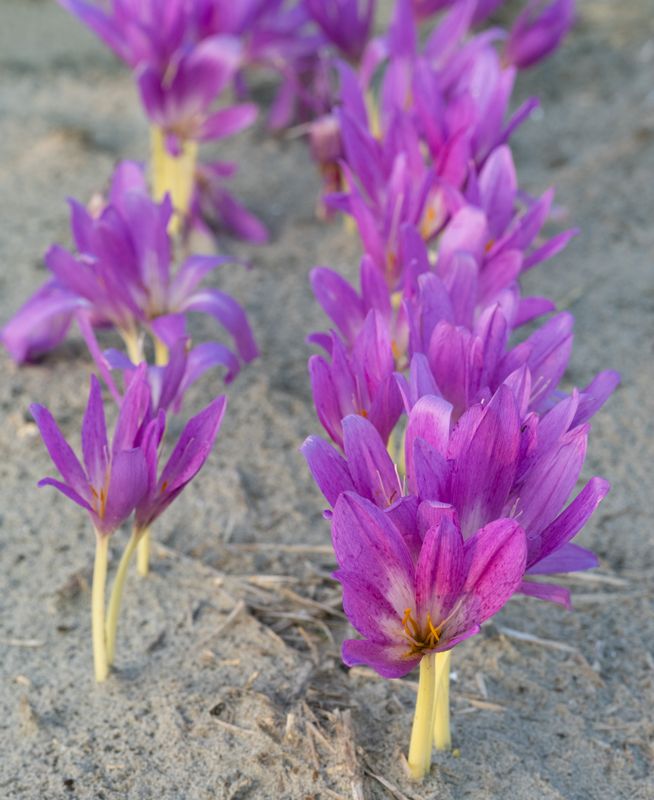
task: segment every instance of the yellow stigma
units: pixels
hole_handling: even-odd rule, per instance
[[[412,608],[407,608],[404,613],[402,624],[406,638],[409,644],[409,650],[405,653],[405,657],[410,658],[423,653],[436,647],[440,641],[441,631],[440,626],[434,626],[429,612],[427,613],[426,624],[424,630],[413,616]]]

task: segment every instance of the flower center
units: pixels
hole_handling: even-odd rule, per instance
[[[407,608],[404,613],[402,624],[404,630],[404,634],[409,644],[409,649],[404,657],[411,658],[437,646],[441,635],[441,626],[434,626],[429,611],[427,614],[426,623],[423,629],[413,616],[411,608]]]

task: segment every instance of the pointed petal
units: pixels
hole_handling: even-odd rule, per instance
[[[92,374],[88,404],[84,415],[82,427],[82,449],[84,462],[92,486],[100,487],[104,485],[109,453],[104,409],[100,385],[96,377]]]
[[[356,491],[363,496],[373,501],[381,508],[387,507],[396,501],[402,494],[397,471],[379,434],[371,423],[359,415],[349,415],[343,421],[343,430],[344,448],[348,466]]]
[[[349,472],[347,463],[333,447],[323,440],[315,436],[310,436],[305,441],[300,449],[317,484],[330,505],[334,506],[341,493],[345,491],[354,491],[355,487]]]
[[[418,619],[424,620],[429,612],[433,624],[437,626],[446,618],[458,598],[464,582],[464,544],[460,531],[449,514],[444,514],[437,525],[432,526],[426,531],[416,570],[416,599]]]
[[[45,445],[55,465],[65,481],[76,494],[85,499],[89,498],[89,492],[88,479],[80,463],[72,449],[65,439],[50,412],[43,406],[33,403],[30,407],[30,411],[39,429]]]

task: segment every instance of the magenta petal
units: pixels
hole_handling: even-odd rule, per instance
[[[516,511],[530,541],[536,538],[554,519],[566,501],[577,482],[585,458],[588,432],[586,426],[580,426],[562,437],[559,445],[537,461],[529,470],[519,489]]]
[[[369,421],[358,415],[349,415],[343,421],[344,450],[349,470],[357,492],[363,496],[374,501],[377,506],[384,508],[392,504],[401,496],[402,492],[396,469],[378,432]]]
[[[174,309],[182,305],[186,298],[190,296],[207,274],[226,263],[233,261],[232,257],[224,256],[192,255],[184,261],[172,282],[170,287],[169,298],[170,307]]]
[[[345,570],[338,570],[332,576],[339,581],[343,588],[343,608],[348,619],[355,629],[362,635],[373,641],[381,643],[389,643],[401,636],[402,632],[401,620],[402,616],[388,601],[381,591],[362,574]]]
[[[234,339],[240,356],[246,362],[251,361],[258,356],[258,350],[251,329],[244,311],[237,301],[225,293],[215,289],[204,289],[193,295],[185,302],[182,310],[193,311],[209,314],[224,326]]]
[[[148,487],[148,473],[144,454],[140,448],[129,450],[124,450],[115,454],[112,459],[110,480],[107,492],[107,497],[105,509],[98,526],[99,532],[107,535],[112,533],[129,517],[136,506],[144,496]]]
[[[463,534],[466,538],[487,522],[500,516],[513,485],[520,442],[520,421],[515,398],[508,387],[501,386],[483,412],[479,423],[465,442],[458,441],[458,451],[452,473],[450,488],[452,503],[459,512]]]
[[[197,415],[190,419],[184,428],[175,447],[172,452],[160,477],[159,484],[165,494],[172,494],[187,484],[197,473],[201,468],[209,454],[219,430],[227,405],[227,399],[223,396],[217,398]]]
[[[425,534],[416,569],[416,599],[418,619],[423,620],[429,612],[433,624],[437,625],[446,618],[459,596],[464,580],[464,544],[460,531],[449,514],[444,514],[437,525],[430,527]]]
[[[72,449],[65,439],[48,409],[38,404],[31,404],[30,411],[39,429],[45,445],[55,465],[65,481],[77,495],[85,499],[89,497],[88,479],[80,463]]]
[[[384,678],[400,678],[412,671],[421,662],[419,657],[408,659],[405,655],[407,648],[399,645],[394,646],[379,644],[363,640],[345,640],[342,646],[342,657],[345,664],[351,667],[359,665],[369,666]]]
[[[326,431],[336,443],[342,446],[342,415],[338,397],[329,366],[323,357],[315,355],[310,357],[308,364],[314,404],[318,418]]]
[[[38,482],[38,487],[51,486],[59,490],[63,494],[74,502],[88,511],[92,513],[92,509],[88,502],[84,499],[68,485],[54,478],[47,477]]]
[[[323,440],[315,436],[310,436],[305,441],[300,449],[318,486],[330,505],[334,506],[338,498],[342,492],[355,490],[346,461],[333,447]]]
[[[610,484],[602,478],[591,478],[586,485],[565,510],[560,513],[558,517],[546,527],[539,537],[539,549],[535,553],[530,552],[529,564],[530,568],[538,566],[539,561],[554,553],[564,544],[572,539],[583,527],[593,514],[610,489]]]
[[[566,588],[555,584],[543,583],[539,583],[527,580],[523,580],[520,584],[516,592],[542,600],[552,602],[562,606],[568,610],[572,610],[572,605],[570,591]]]
[[[105,478],[109,455],[105,416],[101,390],[99,382],[96,377],[92,374],[89,398],[82,425],[82,449],[84,461],[91,485],[97,487],[103,486]]]
[[[598,374],[588,386],[581,390],[578,410],[571,425],[576,426],[587,421],[599,410],[612,394],[620,383],[620,373],[611,370],[607,370]]]
[[[466,577],[463,588],[464,596],[462,607],[468,614],[468,618],[461,628],[468,628],[471,621],[479,624],[495,614],[507,601],[515,591],[523,578],[526,562],[526,543],[524,531],[516,520],[500,519],[492,522],[481,529],[465,543],[465,563]],[[458,617],[467,615],[455,610],[454,614]]]
[[[151,392],[147,377],[147,365],[143,362],[137,369],[129,384],[121,405],[112,440],[112,451],[114,455],[123,450],[130,450],[135,446],[137,433],[151,404]]]
[[[438,453],[444,456],[446,455],[449,442],[452,408],[451,404],[439,397],[433,395],[420,398],[410,411],[405,437],[405,455],[407,479],[410,486],[415,487],[414,447],[416,439],[422,439]]]
[[[365,576],[389,601],[400,615],[409,606],[414,595],[413,582],[414,567],[410,552],[403,538],[384,513],[369,501],[353,493],[346,492],[338,498],[334,511],[332,523],[332,539],[338,564],[345,571]]]
[[[314,295],[325,312],[332,320],[347,342],[352,342],[363,324],[365,315],[362,300],[356,292],[345,279],[333,270],[322,267],[317,267],[311,270],[310,277],[311,285]]]
[[[78,295],[65,289],[54,281],[49,281],[40,288],[19,310],[0,331],[0,339],[15,362],[20,364],[35,359],[57,346],[65,337],[70,327],[75,309],[85,302]]]
[[[582,571],[599,567],[599,561],[595,553],[571,542],[567,542],[528,569],[527,574],[533,575]]]
[[[203,141],[226,138],[240,132],[251,125],[255,121],[258,111],[256,104],[246,103],[222,109],[210,115],[201,125],[198,138]]]

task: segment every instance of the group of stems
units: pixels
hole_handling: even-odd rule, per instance
[[[440,653],[431,653],[423,657],[420,663],[419,684],[409,749],[408,764],[411,777],[417,781],[421,781],[430,770],[433,747],[440,751],[451,749],[449,690],[451,650]]]
[[[109,536],[96,532],[96,549],[92,588],[92,633],[95,679],[99,683],[107,679],[110,666],[114,663],[116,646],[117,624],[126,576],[133,553],[143,538],[143,534],[135,528],[132,533],[119,563],[106,612],[105,607],[109,543]]]
[[[92,595],[92,636],[95,678],[97,682],[103,682],[107,677],[115,656],[117,624],[126,576],[133,553],[137,550],[137,570],[142,576],[148,575],[151,543],[149,530],[135,527],[119,563],[105,616],[105,605],[109,544],[109,536],[96,532],[96,547],[93,576]],[[165,132],[154,125],[151,130],[151,188],[154,199],[160,202],[166,193],[170,195],[174,211],[169,224],[169,235],[178,235],[189,211],[194,187],[197,158],[197,142],[190,140],[182,140],[179,154],[172,154],[167,145]],[[121,331],[130,361],[137,365],[144,361],[143,336],[138,330]],[[155,365],[162,366],[167,364],[169,355],[167,346],[157,337],[153,335]]]

